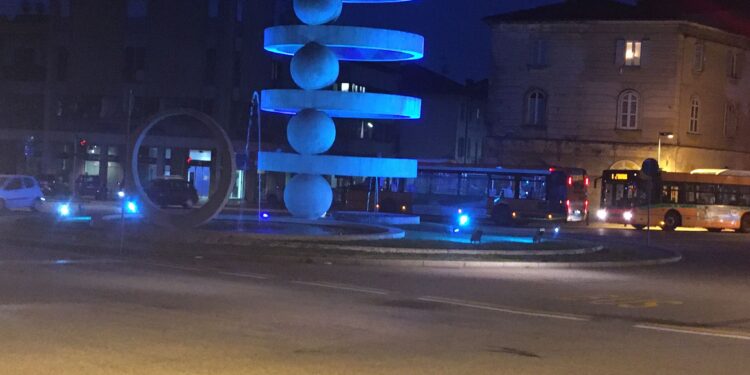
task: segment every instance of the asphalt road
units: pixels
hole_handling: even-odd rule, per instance
[[[86,258],[52,249],[35,249],[0,246],[0,374],[378,374],[748,374],[750,357],[750,236],[730,233],[651,233],[654,246],[683,250],[686,259],[682,263],[663,267],[624,269],[518,269],[472,270],[443,268],[361,267],[332,264],[227,263],[196,260],[155,263],[145,258]],[[645,233],[626,230],[581,228],[569,230],[567,236],[603,239],[607,241],[642,243]]]

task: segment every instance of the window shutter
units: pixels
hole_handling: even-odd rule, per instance
[[[648,40],[642,40],[641,43],[640,61],[640,65],[641,67],[645,67],[649,65],[650,61],[650,41]]]
[[[625,41],[624,39],[620,39],[616,41],[616,45],[615,62],[614,60],[615,65],[620,66],[624,65],[625,55]]]
[[[728,77],[732,77],[732,71],[733,57],[733,53],[732,51],[728,51],[726,61],[726,76]]]
[[[744,66],[745,62],[745,54],[743,53],[738,53],[737,55],[736,78],[741,78],[743,75]]]

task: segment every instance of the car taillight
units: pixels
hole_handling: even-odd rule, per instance
[[[566,200],[566,207],[569,213],[571,212],[571,202],[570,200]]]
[[[587,188],[590,184],[590,180],[589,177],[585,177],[584,182],[584,184]]]
[[[588,213],[589,207],[589,200],[585,200],[584,205],[584,212],[587,213]]]
[[[572,186],[573,184],[573,179],[572,177],[568,177],[568,186]]]

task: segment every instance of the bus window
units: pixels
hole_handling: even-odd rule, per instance
[[[685,184],[684,189],[685,187],[685,203],[692,204],[696,203],[696,185],[694,184]]]
[[[740,191],[741,187],[732,185],[719,185],[719,198],[717,203],[723,205],[727,205],[736,206],[740,205]]]
[[[431,193],[438,195],[458,195],[458,174],[454,173],[437,173],[432,176],[431,181]]]
[[[418,194],[423,194],[425,195],[429,193],[430,189],[430,180],[431,174],[425,173],[420,172],[417,179],[414,182],[414,191]]]
[[[496,175],[492,175],[490,183],[490,196],[495,197],[511,199],[515,199],[515,180],[513,176]]]
[[[461,175],[460,194],[461,196],[482,197],[487,197],[487,174],[473,174],[465,173]]]
[[[679,203],[679,190],[680,190],[678,185],[668,184],[664,184],[663,186],[661,200],[662,203],[675,203],[673,204]]]
[[[697,187],[696,196],[698,204],[716,204],[716,190],[714,185],[704,184],[698,184]]]
[[[738,204],[742,206],[750,206],[750,187],[745,186],[740,188],[740,198]]]
[[[546,200],[546,176],[525,176],[521,177],[519,187],[519,199],[542,200]]]

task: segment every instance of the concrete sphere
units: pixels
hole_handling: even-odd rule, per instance
[[[305,109],[290,119],[287,129],[287,137],[290,144],[294,150],[303,155],[319,154],[328,151],[333,144],[336,136],[336,128],[334,122],[326,113],[312,109]]]
[[[333,84],[339,76],[339,62],[336,56],[328,47],[311,41],[297,51],[291,61],[291,74],[294,81],[298,86],[305,90],[316,90],[324,88]]]
[[[294,0],[293,5],[295,13],[302,22],[309,25],[320,25],[335,21],[341,15],[343,4],[343,0]]]
[[[329,184],[323,177],[318,175],[298,174],[291,179],[286,186],[284,192],[284,200],[287,210],[295,217],[313,220],[321,217],[327,212],[331,205],[333,197],[332,190]]]

